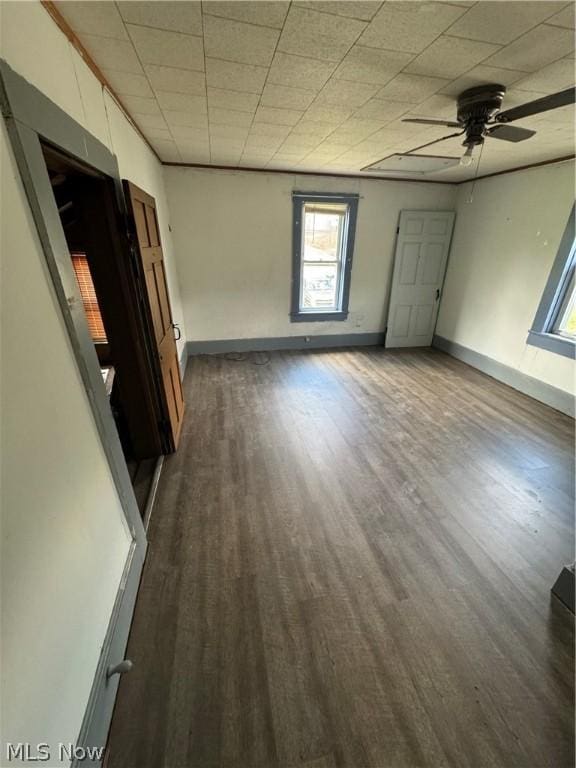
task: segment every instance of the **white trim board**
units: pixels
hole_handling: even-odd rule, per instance
[[[573,395],[519,371],[471,349],[443,337],[435,335],[433,339],[432,346],[462,361],[495,379],[573,418],[575,417],[575,400]]]

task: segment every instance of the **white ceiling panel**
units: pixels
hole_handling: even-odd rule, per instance
[[[293,6],[289,12],[281,34],[278,50],[285,53],[306,56],[313,52],[315,58],[333,61],[339,61],[356,41],[366,26],[365,22],[297,7]]]
[[[217,0],[205,0],[203,7],[204,16],[215,15],[257,25],[282,29],[290,3],[282,0],[260,0],[256,2],[247,2],[240,0],[223,1]]]
[[[203,72],[151,64],[147,64],[144,68],[149,81],[154,90],[169,91],[179,93],[188,93],[194,95],[203,95],[206,91],[206,86],[205,75]]]
[[[365,21],[370,21],[378,11],[382,5],[382,1],[366,0],[337,0],[333,1],[325,0],[298,0],[295,5],[322,12],[344,16]]]
[[[519,3],[515,0],[499,0],[494,3],[480,2],[470,9],[447,30],[448,35],[461,37],[469,39],[501,44],[508,44],[562,9],[565,3],[548,0],[534,0]]]
[[[278,40],[280,34],[278,30],[214,16],[207,15],[204,19],[204,40],[206,55],[213,58],[219,58],[234,62],[244,63],[268,67],[271,63]]]
[[[358,82],[383,85],[387,83],[407,65],[414,57],[410,54],[394,51],[387,51],[355,45],[344,58],[334,73],[333,77]]]
[[[402,122],[407,115],[454,120],[458,94],[469,87],[498,82],[508,88],[503,109],[570,87],[574,82],[574,4],[547,0],[497,0],[438,2],[423,0],[294,0],[206,0],[202,3],[188,0],[134,0],[119,2],[57,2],[60,10],[135,121],[164,161],[291,169],[303,168],[356,174],[365,164],[443,137],[450,129]],[[522,144],[488,139],[482,155],[480,174],[574,153],[574,107],[568,107],[530,117],[517,123],[538,133]],[[441,142],[423,153],[462,154],[461,138]],[[475,166],[442,172],[437,178],[465,179],[477,172]]]
[[[412,2],[389,0],[382,7],[358,41],[360,45],[412,53],[419,53],[432,43],[437,36],[445,30],[467,10],[463,7],[433,2]]]
[[[206,58],[206,70],[207,84],[212,87],[261,94],[265,83],[268,70],[264,67],[235,63],[217,59]]]
[[[440,36],[410,64],[406,68],[407,73],[446,78],[459,76],[499,50],[499,46],[487,43],[445,36]]]
[[[560,58],[568,55],[574,48],[574,31],[560,27],[543,24],[533,29],[493,55],[486,61],[487,65],[534,72]]]
[[[123,40],[128,40],[128,35],[124,25],[123,20],[114,4],[110,8],[110,3],[100,0],[94,0],[90,3],[83,0],[60,0],[55,3],[58,10],[77,34],[84,33]]]
[[[201,3],[189,0],[185,2],[177,0],[162,0],[162,2],[150,2],[146,0],[130,0],[117,3],[120,13],[125,22],[148,27],[193,35],[202,36],[202,26]],[[83,4],[93,4],[84,0]],[[108,1],[106,5],[115,5]]]
[[[141,62],[145,64],[156,64],[167,66],[200,71],[204,70],[203,38],[159,29],[128,24],[127,29]]]

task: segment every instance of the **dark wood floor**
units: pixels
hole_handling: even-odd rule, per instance
[[[573,624],[571,614],[548,593],[562,565],[573,560],[573,421],[446,356],[433,350],[389,352],[375,348],[363,350],[273,354],[268,366],[204,356],[189,360],[186,380],[187,413],[179,452],[166,461],[149,532],[150,546],[129,645],[134,670],[122,680],[109,743],[108,768],[275,768],[412,768],[418,766],[466,768],[566,768],[573,766]]]

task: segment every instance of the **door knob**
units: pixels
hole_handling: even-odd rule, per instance
[[[115,675],[120,675],[130,671],[132,669],[133,665],[132,661],[128,659],[125,659],[115,665],[112,665],[107,668],[106,675],[107,679]]]
[[[175,334],[175,340],[180,340],[181,336],[181,331],[178,325],[179,324],[172,323],[172,326],[175,331],[177,331],[177,337]]]
[[[436,301],[438,301],[440,297],[440,289],[436,289]]]

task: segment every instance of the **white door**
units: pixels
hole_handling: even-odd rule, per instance
[[[402,211],[399,224],[385,344],[386,348],[430,346],[434,331],[453,227],[455,213],[448,211]]]

